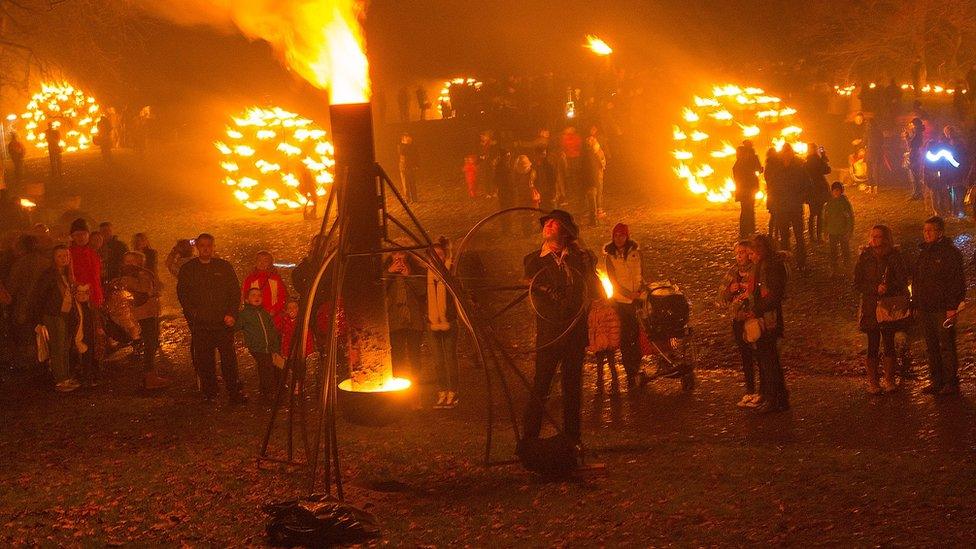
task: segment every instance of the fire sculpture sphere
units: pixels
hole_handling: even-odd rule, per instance
[[[762,89],[753,87],[741,88],[735,85],[715,86],[709,97],[695,96],[691,105],[683,109],[681,122],[671,128],[676,147],[672,154],[675,161],[674,173],[687,187],[691,193],[714,203],[724,203],[732,201],[736,186],[730,174],[735,160],[736,146],[746,139],[750,139],[761,158],[769,147],[781,148],[788,142],[798,154],[806,154],[807,145],[800,138],[802,130],[795,118],[798,111],[783,104],[780,98],[768,95]],[[758,199],[765,198],[761,191],[756,194]]]
[[[233,117],[233,124],[226,129],[226,140],[214,143],[222,155],[221,166],[225,174],[223,182],[234,189],[234,195],[248,210],[289,211],[302,209],[312,197],[324,197],[334,181],[334,151],[332,143],[326,139],[326,132],[311,121],[277,107],[269,108],[252,107],[238,117]]]
[[[94,98],[87,95],[82,91],[65,82],[59,83],[42,83],[40,92],[33,94],[20,117],[24,122],[23,129],[23,136],[26,141],[32,143],[39,149],[46,150],[48,146],[45,133],[49,122],[61,133],[60,145],[64,152],[74,152],[91,148],[97,129],[96,124],[99,117],[99,107]]]

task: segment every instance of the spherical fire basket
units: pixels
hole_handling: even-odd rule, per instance
[[[379,389],[370,391],[357,391],[353,390],[351,378],[345,380],[338,384],[338,406],[344,418],[351,423],[364,426],[381,427],[391,424],[401,419],[411,408],[411,402],[415,399],[414,388],[409,380],[401,378],[393,378]]]

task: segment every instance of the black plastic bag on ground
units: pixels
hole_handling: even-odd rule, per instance
[[[333,547],[338,545],[359,544],[381,536],[381,531],[373,515],[344,503],[332,496],[324,494],[314,494],[303,499],[268,504],[263,507],[264,512],[270,516],[266,529],[271,544],[277,546]]]
[[[579,454],[576,446],[564,433],[558,433],[550,437],[544,438],[524,438],[517,443],[516,453],[524,468],[547,479],[560,479],[569,477],[579,467]]]

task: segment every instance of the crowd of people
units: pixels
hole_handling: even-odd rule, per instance
[[[300,295],[293,294],[268,251],[258,252],[251,271],[240,281],[233,265],[215,254],[215,237],[205,233],[192,240],[178,240],[160,266],[159,256],[145,233],[134,233],[129,247],[116,236],[111,222],[102,222],[95,231],[84,218],[77,218],[63,236],[54,235],[41,223],[22,233],[0,257],[0,302],[4,343],[15,366],[50,378],[57,393],[66,393],[99,385],[101,365],[125,348],[132,348],[131,358],[142,363],[141,386],[144,391],[162,391],[172,383],[158,367],[162,283],[157,269],[164,267],[176,280],[175,292],[190,332],[190,356],[204,399],[212,402],[219,394],[217,359],[227,398],[235,405],[248,401],[239,375],[235,336],[239,331],[244,345],[255,361],[261,401],[270,404],[283,384],[285,363],[293,354],[292,344],[297,330]],[[452,408],[458,404],[457,316],[455,306],[443,283],[403,254],[394,254],[387,262],[386,287],[393,359],[400,374],[415,380],[421,368],[421,341],[428,334],[438,386],[436,408]],[[330,329],[330,303],[316,298],[314,322],[301,354],[323,353],[324,334]],[[307,293],[316,268],[314,255],[308,256],[292,270],[292,287],[301,294]],[[444,237],[433,248],[450,265],[451,243]]]

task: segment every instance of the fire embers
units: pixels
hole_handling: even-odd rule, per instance
[[[334,179],[334,147],[326,137],[326,132],[311,121],[277,107],[267,108],[254,107],[246,111],[242,116],[233,118],[233,124],[226,129],[226,140],[216,142],[215,146],[222,154],[221,167],[225,173],[224,183],[233,188],[234,196],[250,210],[282,211],[300,210],[309,202],[328,194]]]
[[[69,153],[90,148],[98,131],[96,123],[99,117],[99,107],[94,98],[87,95],[82,91],[65,82],[59,83],[41,83],[41,90],[32,96],[20,118],[24,121],[23,128],[23,136],[26,141],[32,143],[39,149],[46,150],[48,146],[46,133],[49,123],[60,133],[59,143],[62,150]]]
[[[672,136],[677,148],[671,153],[676,162],[674,172],[692,194],[702,196],[712,203],[724,203],[733,200],[736,186],[730,174],[736,155],[736,145],[747,139],[753,142],[755,149],[761,156],[768,147],[782,148],[788,142],[798,154],[806,154],[807,144],[801,140],[802,129],[795,119],[797,111],[783,104],[780,98],[767,95],[763,89],[751,87],[743,88],[733,85],[715,86],[710,97],[694,97],[693,104],[683,109],[681,122],[672,127]],[[760,191],[756,197],[762,199],[764,194]]]

